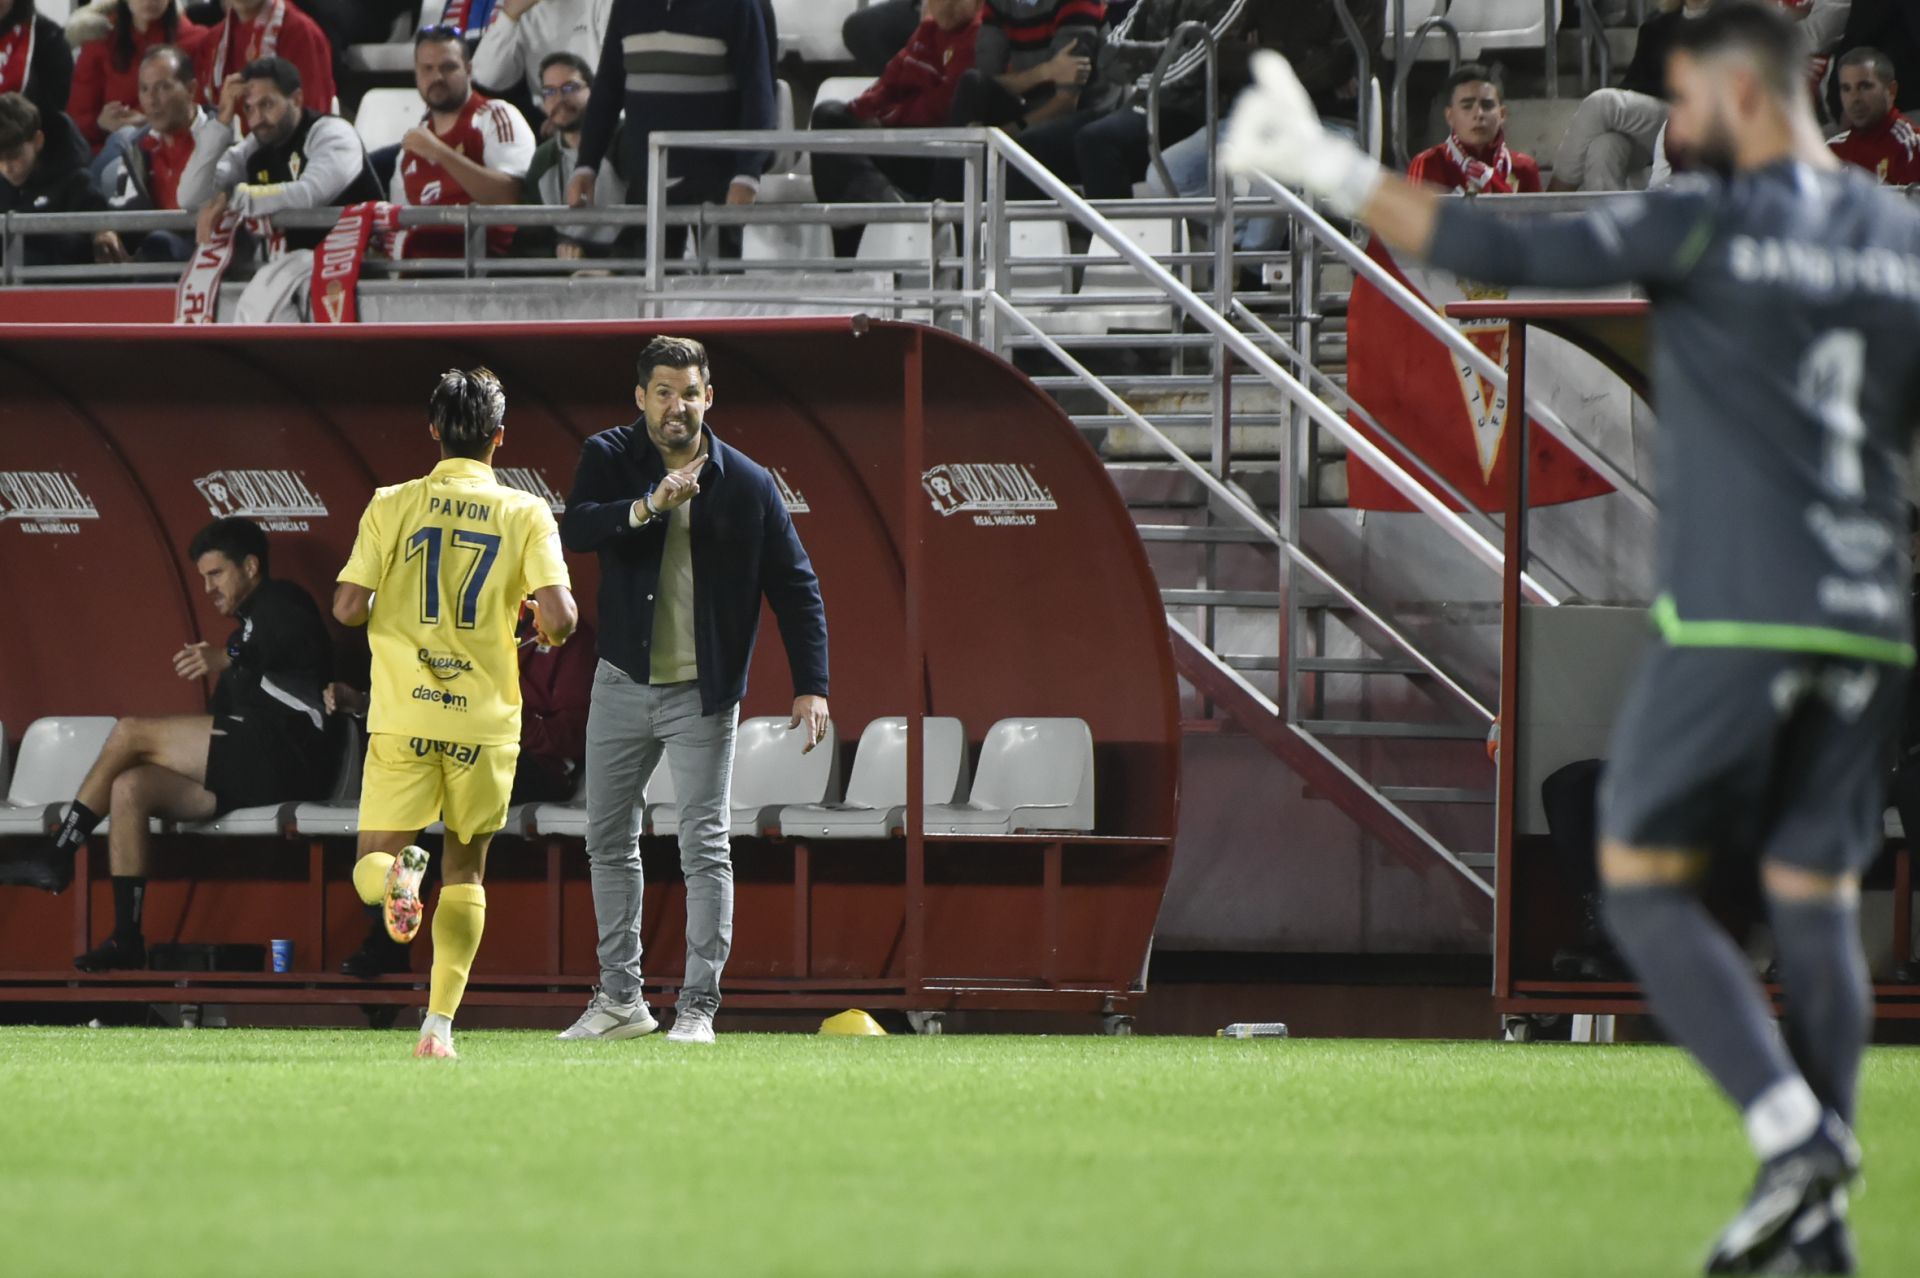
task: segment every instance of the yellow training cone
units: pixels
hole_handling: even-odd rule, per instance
[[[864,1010],[852,1009],[830,1017],[822,1022],[819,1033],[825,1035],[852,1036],[886,1036],[886,1031]]]

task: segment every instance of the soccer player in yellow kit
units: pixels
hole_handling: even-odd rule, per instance
[[[573,631],[578,619],[554,519],[543,500],[497,483],[490,462],[504,435],[505,396],[496,376],[485,368],[444,373],[429,400],[429,427],[443,458],[426,477],[378,490],[361,518],[354,548],[338,579],[332,611],[344,625],[368,625],[372,679],[354,882],[363,902],[383,908],[390,936],[410,943],[424,914],[419,892],[428,854],[412,844],[422,829],[440,819],[445,823],[443,884],[434,916],[429,1008],[415,1057],[454,1057],[451,1028],[484,929],[484,860],[491,838],[504,824],[519,750],[521,706],[515,634],[521,600],[532,593],[540,641],[556,647]]]

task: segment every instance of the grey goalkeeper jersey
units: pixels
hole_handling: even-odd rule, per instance
[[[1907,449],[1920,367],[1920,213],[1852,167],[1834,172],[1790,161],[1727,179],[1696,178],[1575,216],[1511,218],[1452,202],[1443,210],[1430,257],[1466,279],[1572,288],[1637,281],[1650,296],[1660,515],[1655,619],[1669,644],[1777,648],[1912,664],[1907,543]]]

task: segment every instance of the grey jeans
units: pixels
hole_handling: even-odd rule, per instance
[[[731,946],[734,886],[730,852],[730,787],[739,707],[704,716],[696,682],[654,686],[640,682],[603,659],[595,673],[587,731],[586,773],[587,847],[597,924],[601,987],[606,996],[623,1004],[637,997],[641,987],[643,868],[638,846],[644,787],[664,754],[671,773],[679,814],[679,844],[686,891],[686,963],[678,1007],[712,1012],[719,1006],[721,977]]]

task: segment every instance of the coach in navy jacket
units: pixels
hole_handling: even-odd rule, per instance
[[[669,767],[678,814],[678,838],[686,895],[686,965],[670,1039],[711,1043],[723,968],[731,947],[733,904],[730,789],[738,720],[764,595],[773,608],[789,658],[795,690],[791,728],[804,730],[803,749],[810,750],[829,733],[827,633],[817,579],[773,476],[716,436],[704,421],[713,398],[706,352],[697,341],[660,335],[643,350],[638,360],[640,421],[596,435],[585,446],[560,528],[569,550],[597,552],[601,568],[598,665],[591,694],[585,771],[586,839],[599,939],[601,981],[586,1010],[562,1039],[618,1039],[647,1034],[656,1024],[641,994],[641,907],[645,896],[638,814],[655,768]]]

